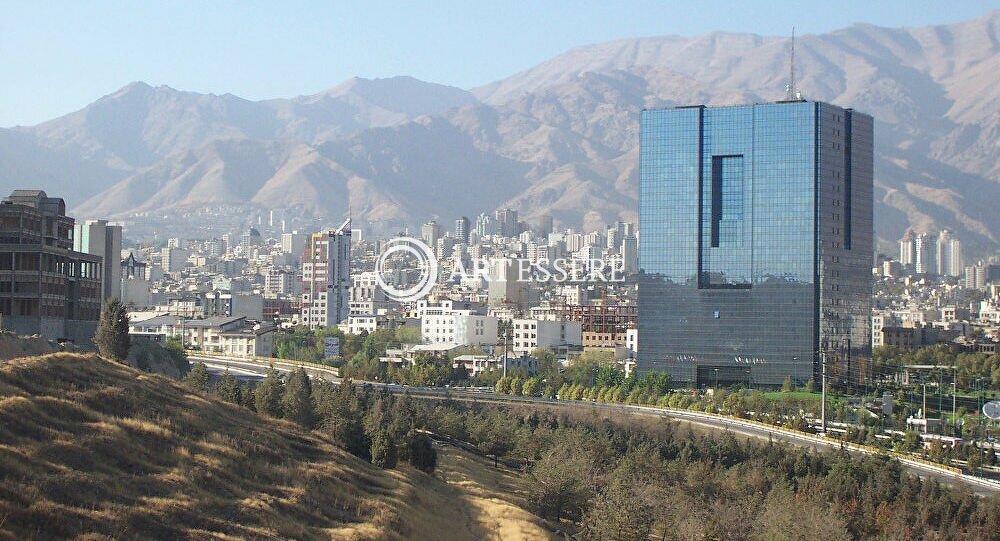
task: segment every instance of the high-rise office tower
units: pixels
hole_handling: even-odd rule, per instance
[[[551,215],[547,214],[541,216],[538,221],[535,232],[537,237],[541,239],[547,239],[548,235],[553,232],[553,218]]]
[[[518,228],[518,214],[516,210],[506,208],[504,209],[499,209],[495,211],[495,218],[496,222],[495,227],[496,234],[510,238],[514,237],[519,233]]]
[[[870,116],[824,103],[792,99],[786,102],[715,108],[696,106],[642,112],[640,183],[640,245],[638,370],[664,370],[676,380],[704,385],[755,384],[780,385],[787,376],[800,383],[820,376],[824,359],[834,377],[860,377],[870,357],[871,341],[870,325],[873,240],[873,121]]]
[[[107,299],[113,297],[121,298],[121,271],[122,227],[118,225],[109,225],[108,220],[89,220],[74,225],[74,250],[80,252],[103,257],[102,292],[102,299]]]
[[[433,249],[437,244],[438,239],[441,237],[441,226],[432,220],[421,227],[421,238],[427,245]]]
[[[352,284],[350,267],[351,259],[351,222],[348,220],[338,228],[311,235],[303,260],[302,322],[310,328],[335,326],[349,316],[349,295]]]
[[[470,221],[467,217],[463,216],[455,221],[455,237],[459,243],[468,244],[470,231]]]

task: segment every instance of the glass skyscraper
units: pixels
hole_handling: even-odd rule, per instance
[[[873,246],[873,118],[867,115],[825,103],[797,101],[715,108],[699,106],[643,111],[641,131],[640,200],[640,245],[638,370],[670,372],[674,380],[706,386],[735,384],[780,385],[788,375],[798,383],[820,376],[822,358],[826,360],[829,378],[861,378],[871,358],[870,326]]]

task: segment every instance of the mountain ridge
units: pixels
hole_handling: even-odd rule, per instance
[[[70,205],[78,215],[126,217],[133,212],[213,203],[221,198],[247,205],[297,208],[335,220],[351,208],[357,220],[394,220],[416,225],[434,215],[450,218],[512,205],[529,219],[548,213],[567,226],[595,228],[602,222],[636,218],[638,119],[641,109],[696,103],[727,105],[779,99],[787,76],[788,38],[717,32],[700,36],[625,39],[576,47],[528,69],[467,91],[403,76],[372,80],[355,78],[313,95],[253,102],[230,94],[208,95],[133,83],[81,110],[34,126],[0,130],[0,139],[21,152],[0,153],[0,182],[12,189],[34,174],[65,198],[68,182],[58,177],[81,173],[90,181],[73,191]],[[1000,67],[1000,10],[953,25],[890,29],[861,24],[796,39],[797,73],[805,97],[869,112],[876,118],[876,231],[885,247],[907,230],[952,229],[971,247],[992,247],[1000,237],[1000,221],[991,210],[1000,197],[1000,87],[990,82]],[[255,157],[208,151],[213,143],[256,148]],[[257,159],[253,168],[235,162]],[[204,161],[192,169],[193,154]]]

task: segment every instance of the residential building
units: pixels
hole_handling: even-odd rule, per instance
[[[103,262],[102,287],[102,298],[106,300],[112,297],[121,298],[121,273],[122,229],[121,225],[109,225],[108,220],[89,220],[74,225],[74,234],[73,239],[75,251],[100,256]]]
[[[421,310],[420,316],[421,326],[421,340],[426,344],[449,344],[457,346],[497,345],[498,317],[477,314],[472,310],[453,309],[448,304],[441,306],[427,306]]]
[[[164,342],[167,338],[176,337],[181,339],[184,346],[202,351],[242,357],[272,357],[274,326],[248,320],[243,317],[212,317],[204,319],[192,319],[170,315],[164,315],[130,323],[129,333],[133,338]]]
[[[89,344],[96,330],[102,304],[103,257],[74,251],[72,235],[75,220],[65,214],[66,209],[64,199],[50,197],[42,190],[15,190],[0,203],[0,328],[23,334],[40,334],[50,339],[67,339],[82,344]]]
[[[452,367],[456,369],[462,368],[472,377],[476,377],[485,372],[495,371],[502,372],[508,371],[530,375],[536,374],[538,370],[538,360],[527,355],[513,356],[506,357],[502,356],[465,354],[454,357]]]
[[[800,383],[821,377],[821,356],[843,377],[860,378],[871,352],[871,301],[873,254],[873,120],[870,116],[829,104],[796,99],[785,102],[713,108],[699,106],[643,111],[641,128],[639,321],[638,371],[667,371],[677,381],[708,385],[746,383],[778,386],[788,377]]]
[[[186,250],[181,248],[169,247],[161,249],[161,266],[165,273],[171,273],[181,271],[185,269],[190,253]]]
[[[913,269],[916,274],[938,274],[937,263],[937,254],[936,237],[928,233],[922,233],[915,236],[913,241],[914,247],[913,251],[914,255]]]
[[[579,349],[583,347],[582,329],[580,321],[526,319],[516,318],[511,321],[512,351],[519,354],[529,353],[538,347],[555,351],[571,349]]]
[[[262,295],[251,293],[233,293],[225,291],[215,290],[205,294],[203,305],[205,317],[220,316],[244,317],[251,320],[262,320],[264,312],[264,299]]]
[[[350,261],[351,245],[350,220],[346,220],[339,228],[311,235],[309,246],[303,260],[302,323],[310,328],[335,326],[349,316],[351,277]]]
[[[459,243],[468,245],[470,234],[470,222],[469,218],[462,216],[455,221],[455,237]]]
[[[961,256],[961,247],[959,239],[956,238],[950,230],[945,229],[940,232],[936,242],[936,261],[937,273],[943,276],[957,277],[962,275],[964,271]]]

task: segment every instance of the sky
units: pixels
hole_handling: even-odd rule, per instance
[[[814,1],[751,0],[653,1],[527,0],[500,2],[453,1],[397,2],[377,0],[355,1],[126,1],[0,0],[0,127],[31,125],[74,111],[135,80],[203,93],[230,93],[253,100],[317,93],[353,76],[372,78],[404,75],[469,89],[519,72],[575,46],[623,38],[665,35],[696,35],[714,31],[749,32],[764,35],[788,35],[794,25],[798,34],[819,34],[861,22],[887,27],[945,24],[975,18],[1000,7],[1000,0]]]

